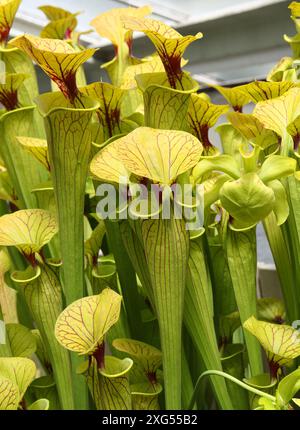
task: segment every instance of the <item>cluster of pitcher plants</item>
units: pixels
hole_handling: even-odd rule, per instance
[[[90,23],[94,30],[113,44],[115,57],[101,66],[111,83],[100,81],[87,84],[83,66],[97,50],[81,46],[76,14],[50,5],[40,8],[49,21],[38,37],[26,34],[10,39],[9,32],[21,0],[1,0],[0,5],[0,60],[4,66],[0,82],[0,212],[0,410],[84,409],[112,410],[121,409],[297,409],[300,405],[297,393],[300,388],[300,335],[298,329],[300,313],[300,3],[293,2],[289,7],[297,32],[295,36],[284,36],[292,50],[291,57],[285,57],[271,70],[266,81],[257,81],[231,88],[214,86],[224,99],[223,105],[214,104],[184,68],[186,63],[185,50],[192,43],[204,43],[201,33],[183,36],[171,27],[150,17],[150,6],[113,9],[98,16]],[[283,300],[272,297],[257,298],[256,225],[263,223],[279,277]],[[153,54],[145,58],[134,58],[132,48],[134,31],[145,33],[153,45]],[[52,80],[52,92],[39,94],[34,63]],[[219,134],[222,150],[211,141],[211,128]],[[251,113],[242,113],[245,105],[251,107]]]

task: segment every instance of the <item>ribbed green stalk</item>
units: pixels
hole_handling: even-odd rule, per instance
[[[62,290],[55,269],[45,264],[40,267],[40,274],[35,275],[31,267],[24,272],[14,272],[12,275],[13,280],[21,285],[24,293],[25,299],[36,324],[47,347],[59,396],[60,402],[63,409],[74,409],[74,404],[72,388],[72,384],[71,363],[68,351],[61,346],[55,338],[54,329],[56,321],[63,309],[62,296]]]
[[[298,311],[296,319],[300,318],[299,317],[300,307],[300,269],[299,271],[300,263],[300,182],[295,177],[291,176],[284,181],[284,183],[288,197],[290,211],[289,216],[286,222],[283,227],[284,235],[285,240],[288,244],[291,260],[292,268],[293,268],[294,284],[293,288],[297,297],[298,297],[297,304]]]
[[[201,237],[190,243],[190,252],[188,266],[188,272],[185,296],[184,322],[193,341],[199,355],[201,356],[206,369],[211,369],[222,370],[222,366],[215,333],[213,317],[213,304],[210,277],[207,267],[204,248],[203,237]],[[232,409],[232,404],[224,380],[212,377],[212,383],[218,403],[222,409]]]
[[[256,270],[257,266],[256,249],[256,228],[247,231],[237,232],[227,228],[226,247],[228,263],[229,268],[236,300],[242,324],[252,315],[256,316]],[[253,376],[257,375],[263,372],[262,358],[260,345],[254,336],[244,329],[244,334],[249,360],[251,372]]]
[[[193,344],[188,336],[188,334],[183,331],[183,340],[189,342],[184,342],[184,344],[188,343],[188,348],[183,348],[182,355],[182,409],[186,409],[188,405],[194,389],[193,382],[191,374],[191,367],[189,362],[189,358],[187,355],[187,349],[189,352],[193,348]],[[188,339],[185,339],[187,335]]]
[[[182,347],[181,342],[184,294],[189,247],[189,238],[183,220],[175,219],[172,215],[169,220],[160,219],[146,220],[142,222],[142,234],[147,262],[151,278],[155,303],[159,325],[162,351],[163,355],[163,364],[165,393],[166,405],[166,409],[181,409],[181,351]]]
[[[131,335],[134,339],[141,340],[143,339],[143,335],[141,313],[141,309],[138,290],[137,287],[136,275],[122,240],[119,223],[106,220],[105,225],[108,237],[109,248],[114,255],[124,301],[126,314],[128,319]]]
[[[46,93],[38,97],[38,106],[44,118],[48,144],[52,178],[58,213],[60,246],[63,264],[62,268],[64,292],[67,304],[85,296],[84,265],[84,226],[83,222],[85,189],[91,148],[91,133],[90,126],[93,113],[98,107],[97,103],[84,96],[77,100],[73,106],[61,93]],[[83,379],[76,375],[76,369],[83,359],[73,354],[72,359],[74,390],[76,401],[76,408],[87,409],[87,390]]]
[[[152,306],[154,307],[154,300],[150,274],[148,269],[147,264],[145,253],[141,240],[143,239],[138,235],[138,231],[140,233],[140,223],[133,223],[131,224],[125,220],[121,225],[120,229],[123,241],[130,259],[135,271],[136,272],[149,299]]]
[[[218,344],[222,342],[220,331],[223,317],[237,310],[235,297],[233,289],[227,261],[222,244],[219,242],[213,244],[213,239],[209,238],[209,244],[207,248],[207,257],[213,290],[214,306],[215,327]]]
[[[291,263],[291,258],[290,254],[291,250],[286,240],[288,232],[286,223],[280,227],[277,224],[275,216],[272,212],[264,221],[263,223],[272,253],[275,262],[276,268],[278,274],[286,307],[287,317],[289,324],[299,318],[299,314],[298,312],[299,300],[295,286],[295,281],[293,275],[294,269]]]

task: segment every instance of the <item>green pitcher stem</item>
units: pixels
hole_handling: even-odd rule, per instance
[[[143,340],[143,335],[141,313],[141,309],[138,290],[137,287],[136,275],[122,240],[119,223],[113,222],[106,220],[105,225],[108,237],[109,246],[114,255],[123,296],[124,299],[125,309],[128,320],[130,331],[133,338]]]
[[[293,288],[294,292],[298,298],[294,306],[296,305],[298,310],[297,315],[295,319],[299,319],[300,304],[299,295],[300,277],[300,273],[299,269],[300,265],[300,181],[293,177],[288,177],[284,182],[286,190],[288,196],[290,213],[288,218],[286,222],[282,228],[284,232],[285,238],[288,245],[290,254],[293,272],[294,282]]]
[[[142,244],[142,240],[140,236],[140,224],[132,222],[131,224],[125,220],[121,225],[120,229],[124,245],[130,258],[131,262],[138,277],[144,289],[152,308],[154,308],[154,300],[150,274],[147,265],[144,249]]]
[[[58,213],[60,246],[63,264],[62,269],[63,287],[67,305],[85,296],[84,259],[84,197],[92,139],[90,127],[93,113],[99,105],[87,97],[81,96],[77,107],[66,100],[61,93],[47,93],[39,96],[38,101],[39,108],[44,118],[49,151],[52,178]],[[82,362],[82,358],[72,354],[72,361],[74,394],[76,401],[76,408],[87,409],[87,390],[83,378],[76,374],[77,367]]]
[[[190,247],[189,267],[186,286],[184,313],[184,323],[192,339],[198,354],[201,357],[206,368],[214,368],[218,370],[222,370],[222,366],[214,327],[212,293],[209,273],[207,267],[204,248],[203,237],[201,237],[196,240],[191,242]],[[232,405],[225,382],[217,378],[212,377],[211,381],[219,404],[222,409],[232,409]]]
[[[23,291],[25,299],[48,350],[61,405],[63,409],[74,409],[72,386],[71,364],[68,352],[58,343],[55,337],[54,330],[56,321],[63,309],[62,296],[62,290],[57,276],[54,269],[46,265],[43,265],[39,276],[35,279],[26,281],[26,277],[17,281],[23,285]]]
[[[226,246],[227,256],[229,268],[236,300],[242,324],[252,315],[256,316],[256,304],[257,300],[256,293],[256,270],[257,266],[256,247],[256,228],[247,231],[237,232],[227,228]],[[254,336],[244,329],[244,335],[248,353],[250,367],[252,375],[256,375],[263,372],[263,368],[261,352],[261,348],[258,342]]]
[[[159,324],[162,351],[163,355],[163,365],[165,389],[166,409],[181,409],[181,350],[183,307],[189,244],[188,234],[185,228],[184,220],[174,219],[173,214],[169,220],[147,220],[142,222],[142,233],[145,252],[152,283],[156,311]]]
[[[184,410],[187,406],[194,390],[193,382],[192,378],[189,364],[185,348],[183,348],[182,355],[182,406]],[[184,333],[183,336],[184,338]]]
[[[293,276],[294,269],[291,263],[291,256],[290,254],[292,250],[291,244],[287,245],[287,241],[289,240],[287,224],[280,227],[277,224],[275,216],[272,212],[264,221],[263,223],[275,263],[281,286],[286,306],[287,318],[290,323],[299,318],[298,305],[299,300],[295,286],[295,280]]]

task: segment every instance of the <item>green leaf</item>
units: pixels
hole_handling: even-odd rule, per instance
[[[0,43],[2,44],[6,43],[9,35],[10,30],[12,25],[17,11],[21,2],[21,0],[5,0],[0,6]]]
[[[38,9],[40,9],[46,16],[50,21],[54,21],[65,18],[70,17],[68,16],[73,15],[72,13],[62,8],[58,7],[45,5],[46,6],[39,6]]]
[[[146,177],[156,182],[166,185],[171,184],[180,174],[185,172],[195,165],[201,156],[202,146],[198,140],[191,135],[185,132],[168,130],[169,131],[151,129],[151,128],[141,127],[115,142],[119,156],[128,170],[142,177]]]
[[[5,166],[4,165],[0,166],[0,199],[6,201],[13,203],[17,208],[19,204],[17,200],[17,196],[15,195],[15,191],[12,184],[11,179]]]
[[[300,407],[300,399],[296,398],[293,398],[293,402],[299,407]]]
[[[288,405],[288,404],[293,398],[295,394],[299,391],[300,387],[300,370],[299,368],[294,371],[288,375],[283,378],[279,383],[278,386],[276,393],[276,400],[278,404],[282,407]]]
[[[230,124],[225,123],[220,125],[216,129],[216,131],[220,136],[224,153],[233,156],[237,164],[242,168],[242,163],[240,151],[240,147],[249,146],[248,140],[236,129]]]
[[[155,384],[155,385],[147,383],[138,383],[130,386],[132,399],[132,406],[133,410],[160,410],[158,395],[162,392],[163,387],[159,384]]]
[[[271,81],[278,82],[283,80],[283,76],[286,71],[291,68],[293,63],[293,59],[290,57],[282,57],[279,61],[270,71],[267,76],[267,81]]]
[[[220,237],[215,237],[208,237],[209,243],[209,259],[215,263],[211,265],[212,269],[212,274],[211,272],[214,300],[214,304],[215,324],[218,343],[219,345],[225,343],[226,341],[233,342],[230,337],[238,321],[240,325],[240,318],[237,320],[236,302],[227,260],[225,253],[224,247],[220,240]],[[224,223],[224,216],[221,222]],[[220,236],[223,234],[220,231]],[[228,339],[224,339],[225,336]]]
[[[200,181],[202,177],[208,173],[215,172],[223,172],[227,175],[234,179],[238,179],[241,174],[239,167],[234,158],[231,155],[224,154],[210,158],[202,159],[194,168],[192,173],[195,181]]]
[[[10,346],[13,357],[30,357],[36,350],[36,341],[30,330],[26,327],[20,324],[6,324],[6,328]]]
[[[162,63],[158,55],[152,55],[150,58],[138,64],[132,65],[127,67],[123,75],[121,86],[122,89],[133,90],[138,88],[138,83],[137,85],[136,77],[143,74],[156,73],[160,73],[164,72],[164,68]],[[139,97],[140,103],[143,103],[143,99]]]
[[[253,316],[244,322],[244,327],[257,338],[267,353],[269,360],[281,366],[288,363],[292,359],[297,358],[300,354],[300,349],[299,332],[291,326],[285,325],[280,325],[258,320]]]
[[[64,40],[62,39],[67,39],[66,34],[71,33],[74,31],[77,25],[77,21],[75,13],[74,15],[70,14],[69,16],[55,20],[50,22],[41,30],[40,37],[44,38],[57,39]]]
[[[255,139],[258,135],[262,133],[264,129],[263,124],[255,117],[251,114],[247,114],[236,112],[228,112],[227,116],[232,125],[240,131],[247,139],[251,140]]]
[[[56,323],[55,330],[55,334],[58,341],[66,348],[81,354],[92,354],[103,341],[104,336],[111,327],[118,321],[120,310],[121,300],[121,296],[110,289],[106,289],[98,295],[86,297],[78,300],[69,305],[60,315]]]
[[[263,410],[276,410],[278,409],[275,404],[275,402],[270,400],[263,397],[261,397],[258,402],[259,406],[260,404],[259,408]]]
[[[91,26],[93,26],[100,36],[110,40],[115,47],[120,47],[125,40],[129,42],[132,36],[130,31],[124,28],[122,18],[127,16],[131,17],[143,17],[151,13],[151,7],[147,6],[139,7],[114,8],[110,10],[99,15],[90,22]]]
[[[98,369],[98,365],[96,359],[93,357],[91,357],[91,360],[81,362],[77,368],[76,373],[82,377],[83,373],[86,379],[86,383],[90,392],[91,396],[94,401],[97,410],[102,410],[102,403],[101,405],[102,398],[102,394],[100,391],[100,386],[99,382],[100,376]]]
[[[232,342],[232,338],[235,331],[235,330],[239,328],[241,324],[239,312],[235,311],[229,314],[221,316],[220,319],[220,335],[226,345],[227,342]]]
[[[115,339],[112,343],[113,347],[120,351],[125,353],[131,357],[137,366],[141,368],[143,372],[148,378],[150,382],[156,381],[156,372],[159,367],[161,367],[162,361],[162,355],[161,351],[154,347],[146,343],[131,339]]]
[[[2,80],[5,81],[0,83],[0,101],[1,103],[7,111],[13,110],[20,107],[18,96],[18,89],[22,86],[24,81],[26,80],[27,76],[26,74],[7,74],[1,73],[0,75]]]
[[[137,64],[128,65],[123,74],[121,83],[120,84],[121,88],[127,90],[125,94],[121,112],[123,116],[133,120],[143,126],[144,118],[143,119],[144,110],[143,95],[142,90],[138,88],[137,80],[136,79],[139,75],[153,73],[159,73],[164,72],[164,68],[162,63],[158,55],[154,55]],[[137,113],[141,117],[137,121]]]
[[[99,380],[100,388],[102,409],[107,410],[128,410],[132,409],[131,396],[129,381],[129,374],[131,367],[132,369],[133,362],[129,357],[122,360],[112,356],[105,356],[105,368],[99,370],[100,376]]]
[[[291,175],[295,172],[297,164],[296,160],[291,158],[280,155],[271,155],[265,159],[258,174],[261,180],[265,183]]]
[[[296,59],[300,58],[299,57],[300,49],[300,34],[297,34],[291,37],[285,34],[284,33],[283,38],[289,44],[293,54],[293,58]]]
[[[210,128],[214,126],[220,116],[224,114],[228,111],[229,106],[225,105],[217,105],[210,103],[206,101],[198,94],[191,94],[189,107],[188,114],[188,126],[187,130],[197,137],[203,145],[205,154],[209,155],[213,149],[213,146],[209,139],[208,132]]]
[[[100,220],[100,221],[92,232],[90,237],[85,242],[85,253],[88,257],[90,260],[90,264],[93,264],[93,261],[97,260],[98,254],[99,256],[99,251],[101,247],[102,241],[106,232],[105,230],[105,226],[104,221]]]
[[[17,141],[41,163],[49,172],[50,170],[50,163],[49,159],[47,142],[45,139],[41,139],[37,138],[20,136],[21,137],[16,137]]]
[[[0,309],[2,313],[2,317],[6,324],[10,323],[14,323],[18,322],[17,305],[17,292],[13,289],[7,286],[5,279],[5,273],[7,273],[10,268],[11,264],[9,257],[5,251],[1,249],[0,254]]]
[[[18,388],[16,384],[10,380],[1,376],[0,377],[0,410],[17,410],[19,402],[19,392]]]
[[[32,329],[31,332],[35,339],[36,345],[36,354],[44,368],[48,373],[52,373],[52,368],[51,363],[47,349],[47,347],[44,342],[38,329]]]
[[[90,164],[90,172],[95,178],[100,179],[103,183],[108,182],[119,183],[120,178],[125,178],[129,177],[130,173],[126,168],[123,163],[119,158],[119,156],[116,145],[114,145],[115,140],[109,144],[95,155]]]
[[[278,137],[274,131],[266,129],[260,121],[255,117],[251,114],[245,114],[237,112],[231,112],[227,114],[228,118],[233,125],[245,138],[261,148],[264,149],[275,146],[275,149],[277,149],[279,142]],[[244,146],[242,141],[240,146]]]
[[[47,399],[49,402],[49,410],[60,410],[60,405],[57,392],[56,386],[52,375],[47,375],[41,377],[34,380],[30,387],[32,391],[37,399]]]
[[[12,382],[17,386],[19,391],[18,396],[19,396],[18,403],[21,401],[28,387],[35,377],[36,371],[36,367],[35,363],[31,360],[27,358],[15,357],[0,357],[0,373],[1,377],[8,379]]]
[[[84,87],[80,87],[80,91],[87,96],[99,102],[99,107],[96,112],[99,125],[94,132],[93,141],[99,144],[104,142],[115,135],[129,132],[134,128],[134,124],[126,120],[121,117],[121,107],[127,91],[121,88],[116,87],[108,83],[100,82],[96,82]]]
[[[242,86],[241,89],[245,94],[247,94],[252,102],[256,103],[260,101],[271,99],[282,96],[284,94],[291,88],[295,87],[295,83],[287,81],[275,82],[255,81],[248,84]]]
[[[244,105],[248,104],[250,102],[250,98],[248,94],[245,94],[245,92],[243,92],[243,86],[244,85],[231,88],[228,88],[216,85],[213,85],[213,89],[214,87],[227,101],[233,108],[236,112],[241,112]]]
[[[34,36],[26,35],[22,35],[14,39],[10,43],[29,55],[31,59],[37,63],[44,71],[58,86],[64,95],[73,103],[78,94],[78,90],[76,86],[76,73],[79,67],[95,53],[96,49],[75,50],[68,42],[55,39],[45,39]]]
[[[48,399],[38,399],[38,400],[31,404],[28,408],[28,410],[48,410],[50,404]]]
[[[257,306],[258,318],[269,322],[281,324],[285,321],[286,317],[286,313],[284,303],[280,300],[276,298],[268,297],[266,298],[262,298],[258,299]]]
[[[183,36],[168,25],[156,20],[136,17],[130,16],[132,17],[122,17],[125,28],[136,31],[144,32],[147,35],[154,45],[163,64],[171,87],[176,89],[178,81],[183,90],[182,82],[181,59],[187,47],[193,42],[201,38],[202,34],[198,33],[194,36],[191,35]]]
[[[300,112],[299,104],[300,96],[300,88],[292,88],[283,95],[274,99],[259,102],[254,109],[253,114],[265,127],[274,131],[283,138],[282,146],[288,145],[285,151],[287,154],[290,149],[288,144],[285,140],[287,133],[287,126],[291,123],[299,116]]]
[[[0,151],[13,184],[18,200],[18,205],[24,208],[33,208],[37,206],[35,197],[30,191],[38,184],[47,180],[47,172],[20,144],[17,139],[17,136],[29,136],[42,137],[43,131],[40,130],[40,126],[36,118],[37,114],[34,106],[28,106],[3,113],[0,118],[0,130],[3,137]]]
[[[112,180],[117,180],[117,175],[129,171],[139,176],[148,178],[164,185],[168,185],[172,183],[177,176],[194,166],[199,159],[202,151],[202,146],[198,140],[188,133],[182,131],[164,130],[158,130],[146,127],[140,127],[125,136],[116,140],[94,157],[91,164],[91,172],[101,180],[105,181],[106,177],[110,176]],[[107,155],[117,156],[116,163],[112,164]],[[103,174],[102,164],[110,162]],[[118,182],[120,181],[120,177],[118,177]]]
[[[276,378],[272,378],[269,373],[261,373],[263,374],[252,376],[254,377],[248,378],[244,378],[243,381],[247,383],[249,385],[253,387],[265,390],[268,390],[276,385],[277,385],[277,380]]]
[[[12,214],[3,215],[0,219],[0,244],[4,246],[15,246],[22,252],[29,257],[36,252],[40,251],[44,245],[48,243],[58,230],[56,220],[49,212],[39,209],[29,209],[15,212]]]
[[[171,88],[165,73],[144,73],[136,77],[138,86],[143,93],[144,100],[145,120],[145,125],[156,128],[165,129],[186,130],[188,118],[187,114],[189,107],[190,97],[191,93],[197,91],[199,85],[187,74],[183,73],[181,80],[182,84],[177,87]]]
[[[285,189],[281,182],[278,180],[274,180],[270,182],[269,181],[267,185],[273,190],[275,198],[275,203],[273,209],[273,211],[275,215],[277,223],[277,225],[282,225],[287,219],[289,215],[289,206]]]
[[[21,87],[19,88],[18,95],[21,106],[26,106],[33,105],[35,97],[38,95],[38,85],[35,71],[34,66],[30,58],[24,53],[17,48],[13,47],[9,44],[4,47],[0,47],[0,57],[2,61],[4,61],[6,68],[6,72],[9,73],[25,74],[28,76]],[[42,122],[39,115],[35,114],[34,118],[36,122],[35,126],[41,132],[40,136],[43,136]]]
[[[275,196],[273,190],[264,184],[259,177],[259,176],[254,173],[247,173],[239,179],[235,181],[226,182],[222,187],[220,191],[220,198],[222,205],[229,213],[240,225],[249,226],[258,222],[267,216],[273,209],[275,202]]]
[[[142,17],[151,13],[151,8],[148,6],[137,8],[130,7],[126,8],[114,8],[97,16],[96,18],[91,21],[91,24],[100,35],[102,37],[109,39],[115,47],[116,55],[113,60],[100,66],[106,70],[113,84],[120,87],[122,81],[123,75],[127,68],[129,66],[140,63],[141,61],[132,56],[132,31],[125,29],[122,23],[121,16],[133,16]]]

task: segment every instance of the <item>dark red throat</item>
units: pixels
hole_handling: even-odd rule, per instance
[[[94,351],[93,356],[96,360],[98,369],[104,369],[105,365],[105,343],[103,342],[99,345],[98,345],[97,349]]]

